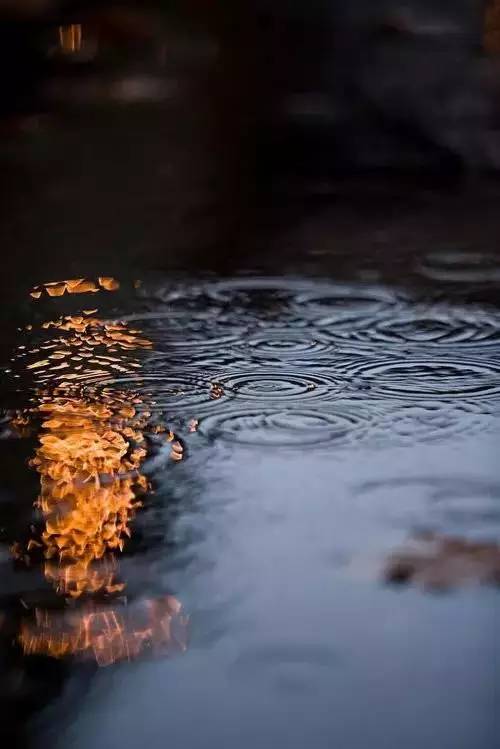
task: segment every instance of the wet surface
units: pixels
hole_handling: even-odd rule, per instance
[[[2,614],[3,696],[18,721],[29,718],[27,738],[39,745],[114,747],[118,724],[128,746],[144,740],[161,747],[167,734],[186,747],[241,742],[301,746],[313,731],[316,746],[377,744],[444,747],[495,746],[499,727],[495,702],[498,680],[500,481],[497,460],[500,431],[500,314],[491,302],[467,301],[468,289],[480,280],[481,259],[432,255],[419,262],[420,286],[256,275],[211,280],[144,278],[139,281],[75,280],[34,287],[11,359],[3,368]],[[450,294],[437,293],[427,278],[437,271],[450,285]],[[486,298],[495,279],[484,271]],[[423,550],[415,549],[414,534],[423,534]]]
[[[498,745],[500,483],[500,233],[498,181],[474,174],[474,168],[498,169],[495,61],[479,58],[467,2],[439,13],[378,11],[366,22],[366,2],[359,0],[331,26],[330,7],[307,13],[255,16],[253,4],[215,5],[191,2],[163,19],[148,10],[100,9],[49,18],[29,31],[6,27],[1,57],[18,65],[3,101],[0,238],[5,249],[0,284],[2,323],[0,346],[0,697],[7,718],[0,726],[8,746],[83,748],[231,747],[492,749]],[[370,168],[396,168],[396,174],[355,173]]]

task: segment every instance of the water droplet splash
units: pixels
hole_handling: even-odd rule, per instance
[[[141,372],[108,378],[108,385],[141,388],[155,404],[154,409],[184,425],[197,418],[200,437],[265,446],[368,444],[377,445],[389,441],[410,444],[431,439],[457,439],[472,431],[494,427],[496,415],[495,404],[500,394],[500,316],[494,308],[414,298],[407,293],[381,286],[362,284],[348,285],[297,279],[248,277],[196,284],[185,283],[166,285],[148,293],[147,283],[139,289],[144,311],[128,315],[127,322],[137,324],[155,344]]]

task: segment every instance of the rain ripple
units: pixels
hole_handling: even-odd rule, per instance
[[[345,324],[351,326],[368,326],[379,317],[387,315],[398,301],[398,295],[392,291],[383,287],[351,286],[336,284],[322,287],[296,295],[294,302],[294,310],[298,314],[316,322],[317,325],[326,326],[330,324]]]
[[[117,378],[108,378],[99,384],[105,388],[118,388],[132,391],[137,390],[145,397],[155,413],[166,412],[170,416],[176,414],[180,411],[194,414],[203,409],[211,406],[225,396],[225,392],[207,376],[200,374],[191,374],[183,370],[179,371],[166,370],[153,373],[149,372]]]
[[[249,359],[263,365],[272,365],[282,362],[291,365],[302,365],[315,364],[331,360],[337,347],[320,333],[310,329],[295,329],[291,327],[271,327],[265,326],[249,335],[236,349],[236,354],[240,351]]]
[[[228,390],[236,398],[247,400],[253,400],[268,401],[270,406],[277,400],[287,402],[295,400],[302,402],[314,399],[327,399],[339,393],[345,388],[345,384],[340,380],[328,374],[306,371],[292,371],[288,368],[271,369],[259,368],[225,373],[218,378],[218,382],[224,390]]]
[[[469,283],[485,283],[498,282],[500,278],[500,265],[496,256],[487,253],[468,251],[439,251],[428,253],[419,264],[418,269],[421,274],[430,279],[439,281]]]
[[[233,405],[201,417],[197,428],[198,434],[209,440],[222,440],[226,442],[265,447],[277,446],[305,448],[316,446],[334,445],[340,447],[362,445],[374,448],[390,445],[407,445],[445,439],[459,439],[464,436],[494,428],[499,415],[489,411],[476,402],[426,401],[415,403],[388,403],[381,399],[340,398],[329,404],[315,404],[305,409],[298,404],[279,408],[265,407],[259,408],[244,403],[239,408]]]
[[[500,314],[472,306],[468,308],[445,304],[428,304],[404,302],[394,307],[389,315],[375,317],[362,327],[347,324],[342,320],[319,320],[317,325],[321,334],[325,337],[337,342],[348,341],[373,346],[383,346],[412,348],[421,347],[443,348],[448,347],[476,347],[500,345]]]
[[[198,428],[198,434],[210,440],[221,440],[232,443],[265,447],[295,447],[302,448],[327,444],[344,445],[353,444],[366,436],[377,412],[360,403],[354,403],[347,401],[340,401],[328,410],[299,408],[291,409],[253,408],[249,407],[231,408],[222,413],[212,414],[201,419]]]
[[[372,395],[404,399],[456,398],[460,399],[473,397],[482,398],[498,397],[500,393],[500,360],[479,360],[452,356],[436,358],[423,357],[412,354],[401,357],[374,357],[352,358],[344,362],[342,370],[345,375],[354,379],[360,389],[370,390]]]
[[[168,285],[148,297],[147,289],[140,290],[145,309],[129,317],[154,344],[140,376],[126,377],[112,381],[122,386],[140,387],[155,404],[154,408],[179,422],[196,419],[200,436],[256,445],[321,445],[413,443],[423,440],[457,439],[464,433],[492,427],[497,417],[492,410],[500,392],[500,314],[492,307],[411,298],[407,293],[378,285],[334,283],[305,279],[242,277],[221,281]]]
[[[476,433],[481,433],[494,428],[498,421],[498,413],[478,401],[457,400],[457,401],[424,400],[416,402],[395,403],[375,424],[370,436],[373,442],[384,444],[405,444],[410,445],[421,442],[427,443],[435,440],[458,439]]]

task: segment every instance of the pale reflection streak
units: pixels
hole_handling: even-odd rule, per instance
[[[96,308],[45,323],[41,327],[55,333],[53,338],[28,351],[21,345],[21,356],[43,356],[25,366],[34,373],[37,390],[36,404],[16,418],[18,428],[24,429],[31,424],[39,425],[38,446],[30,464],[40,475],[40,493],[36,503],[43,517],[43,531],[30,539],[26,549],[15,544],[13,553],[28,560],[39,554],[43,555],[45,575],[58,594],[68,599],[84,599],[80,607],[60,612],[36,610],[34,619],[23,622],[19,642],[27,654],[39,653],[58,658],[70,655],[93,656],[99,665],[136,657],[145,650],[166,652],[186,649],[187,620],[178,601],[170,595],[129,607],[123,595],[125,583],[120,580],[116,553],[121,552],[131,533],[130,524],[150,484],[140,470],[147,454],[145,431],[150,430],[170,444],[170,456],[173,461],[183,460],[183,447],[171,432],[160,425],[149,427],[150,413],[139,394],[95,386],[96,379],[142,366],[131,352],[151,348],[151,342],[121,322],[108,322],[95,317]],[[31,292],[32,298],[61,296],[67,293],[96,293],[101,288],[110,292],[120,286],[113,278],[101,277],[97,283],[83,279],[44,284]],[[95,594],[115,598],[113,607],[95,604]]]

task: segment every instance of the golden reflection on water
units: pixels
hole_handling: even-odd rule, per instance
[[[148,651],[154,654],[163,654],[171,652],[184,652],[186,648],[187,619],[182,613],[182,606],[175,597],[166,595],[157,599],[143,601],[139,606],[133,607],[90,609],[86,611],[67,611],[61,614],[37,610],[34,622],[23,622],[19,639],[25,653],[50,656],[60,658],[76,654],[94,659],[99,666],[107,666],[122,660],[131,660]]]
[[[40,491],[38,505],[44,515],[45,527],[40,540],[45,558],[71,567],[75,562],[79,569],[90,567],[93,561],[101,559],[109,551],[122,550],[125,538],[130,535],[129,523],[140,502],[137,498],[140,490],[147,490],[147,480],[139,471],[146,454],[142,430],[145,417],[138,417],[134,406],[125,404],[116,394],[105,403],[89,403],[75,397],[57,396],[40,404],[38,411],[42,418],[39,446],[30,464],[40,473]],[[79,574],[73,586],[60,591],[75,597],[87,591],[87,583],[91,583],[91,590],[96,590],[95,580]],[[70,570],[69,575],[63,574],[61,582],[75,579]]]
[[[99,277],[96,281],[83,278],[72,279],[63,281],[49,282],[36,286],[30,291],[31,298],[38,299],[45,294],[51,297],[57,297],[62,296],[66,293],[71,294],[92,293],[96,293],[102,290],[111,291],[118,290],[120,283],[112,277]]]
[[[38,430],[38,445],[30,464],[40,475],[40,491],[36,504],[43,518],[43,529],[32,537],[25,548],[14,545],[13,554],[28,561],[41,554],[45,578],[52,583],[57,594],[69,600],[82,599],[83,603],[76,608],[59,611],[36,610],[34,619],[23,622],[19,641],[25,652],[61,657],[69,655],[92,655],[100,666],[134,657],[146,650],[184,650],[186,645],[187,620],[178,601],[172,595],[142,602],[141,606],[127,607],[123,594],[125,583],[120,580],[116,554],[122,551],[131,533],[130,524],[150,483],[140,470],[147,455],[145,431],[155,433],[170,444],[170,458],[175,461],[183,460],[183,447],[171,432],[161,425],[149,426],[150,413],[139,394],[106,387],[96,387],[95,381],[142,366],[132,352],[151,348],[151,342],[119,320],[111,322],[96,317],[97,309],[86,309],[81,314],[62,316],[41,326],[54,336],[30,350],[20,345],[20,358],[37,356],[24,366],[35,377],[36,395],[34,406],[16,416],[15,425],[21,432],[35,425]],[[101,288],[112,292],[120,286],[114,279],[101,277],[96,283],[82,279],[44,284],[31,291],[31,296],[61,296],[66,293],[95,293]],[[93,600],[97,596],[116,597],[114,606],[98,604]],[[115,604],[118,593],[121,597],[120,605]],[[173,623],[177,635],[171,637]]]

